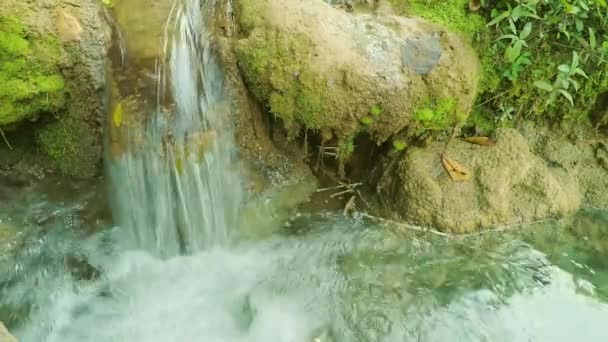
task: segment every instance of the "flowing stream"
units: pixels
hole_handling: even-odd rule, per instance
[[[162,50],[153,69],[153,99],[145,112],[149,114],[132,126],[120,106],[111,119],[121,135],[120,152],[107,158],[113,221],[102,209],[101,190],[86,182],[68,183],[54,178],[16,190],[0,184],[0,318],[22,342],[143,341],[267,342],[442,341],[608,341],[608,211],[588,210],[561,221],[549,221],[501,231],[451,238],[378,226],[361,217],[347,218],[340,213],[327,212],[294,214],[289,229],[284,229],[286,199],[306,190],[307,185],[276,189],[255,199],[245,199],[231,124],[225,106],[221,72],[214,60],[207,20],[213,14],[215,2],[211,0],[177,0],[167,15]]]

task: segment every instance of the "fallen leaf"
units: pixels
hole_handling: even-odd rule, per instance
[[[495,141],[488,137],[479,136],[476,136],[472,137],[464,138],[463,140],[472,144],[480,145],[485,146],[493,146],[495,145]]]
[[[184,169],[183,161],[181,157],[176,157],[175,160],[175,168],[176,172],[178,175],[182,175],[183,173],[183,167]]]
[[[444,154],[442,157],[442,163],[449,175],[452,180],[457,182],[468,181],[470,178],[470,172],[467,168],[463,166],[453,159],[449,158]]]
[[[112,115],[112,119],[114,126],[118,128],[121,126],[123,117],[123,107],[122,102],[119,102],[115,107],[113,112]]]
[[[469,9],[473,12],[478,11],[481,7],[481,1],[479,0],[469,0]]]
[[[68,13],[63,9],[59,8],[57,12],[56,26],[60,37],[63,42],[67,42],[80,41],[83,29],[77,19]]]

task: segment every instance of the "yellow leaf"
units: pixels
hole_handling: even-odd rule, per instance
[[[181,175],[183,172],[183,160],[181,157],[177,157],[175,160],[175,168],[178,174]]]
[[[459,182],[468,181],[470,178],[470,172],[467,168],[463,166],[453,159],[449,158],[444,154],[442,157],[442,163],[444,167],[453,181]]]
[[[123,107],[122,102],[119,102],[115,107],[113,112],[112,115],[112,120],[115,127],[120,127],[122,123],[123,115]]]
[[[103,4],[108,7],[111,8],[115,5],[116,1],[117,0],[101,0],[102,4]]]
[[[485,146],[494,146],[495,142],[491,139],[487,137],[475,136],[476,137],[472,137],[464,138],[463,140],[470,143]]]

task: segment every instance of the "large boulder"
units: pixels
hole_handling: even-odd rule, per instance
[[[498,225],[525,223],[549,217],[565,215],[578,209],[583,202],[584,194],[575,175],[560,167],[555,167],[531,151],[526,139],[514,129],[499,129],[496,133],[496,146],[481,146],[454,139],[446,148],[445,142],[431,144],[425,148],[410,148],[398,163],[393,177],[385,177],[381,180],[380,191],[386,202],[392,203],[396,212],[407,221],[426,226],[431,226],[446,231],[463,233]],[[467,181],[456,182],[452,180],[442,164],[442,156],[446,156],[468,169],[471,178]]]
[[[101,157],[103,109],[105,90],[105,59],[109,33],[105,25],[99,1],[91,0],[80,1],[76,4],[70,0],[40,0],[36,1],[4,0],[0,2],[0,83],[4,84],[0,92],[0,127],[6,137],[0,145],[0,168],[8,168],[29,159],[47,169],[70,175],[83,177],[95,175],[99,169]]]
[[[354,14],[333,7],[321,0],[240,0],[237,15],[244,36],[237,42],[236,49],[240,66],[250,91],[272,114],[281,119],[292,137],[302,129],[318,130],[326,141],[337,136],[338,142],[351,141],[359,132],[366,131],[378,143],[385,141],[414,123],[449,126],[467,115],[475,98],[478,78],[478,60],[470,46],[457,35],[449,32],[444,27],[420,20],[388,15]],[[440,103],[449,103],[448,110],[432,111]],[[428,108],[421,116],[414,114]]]

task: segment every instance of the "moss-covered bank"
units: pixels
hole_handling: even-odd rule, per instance
[[[101,128],[105,78],[104,73],[106,41],[106,33],[97,1],[87,0],[75,6],[64,0],[43,0],[33,3],[14,0],[7,0],[0,3],[0,107],[0,125],[3,135],[0,145],[0,171],[11,173],[32,173],[38,177],[47,172],[58,172],[69,176],[88,177],[98,174],[101,156]],[[59,36],[59,17],[68,15],[82,31],[77,38],[62,42]]]
[[[49,114],[59,112],[65,108],[65,81],[59,70],[59,64],[62,57],[62,52],[58,40],[52,35],[37,37],[29,35],[26,27],[17,17],[0,14],[0,85],[0,126],[12,124],[28,119],[35,120],[39,114]]]

